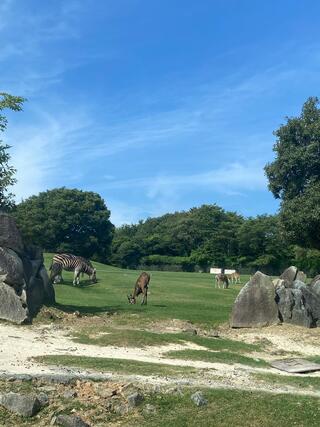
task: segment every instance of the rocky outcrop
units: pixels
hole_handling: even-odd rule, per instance
[[[294,266],[291,266],[288,268],[280,275],[280,279],[284,280],[286,282],[286,286],[289,287],[291,287],[296,278],[298,272],[298,268]]]
[[[235,301],[233,308],[230,322],[231,326],[236,328],[247,327],[261,327],[277,323],[279,321],[278,314],[278,308],[275,299],[275,289],[273,284],[271,278],[260,272],[256,272],[249,282],[243,287]]]
[[[297,267],[291,266],[283,272],[280,278],[272,280],[258,271],[240,292],[234,304],[230,323],[232,327],[246,327],[265,326],[277,322],[276,316],[279,321],[307,327],[313,327],[320,326],[320,275],[316,276],[312,281],[310,285],[306,285],[307,276],[302,271],[298,271]],[[270,281],[273,287],[273,292],[270,286]]]
[[[43,254],[40,248],[33,246],[27,246],[23,245],[23,241],[14,221],[8,214],[0,213],[0,319],[4,319],[19,324],[29,321],[39,310],[44,303],[51,304],[55,302],[55,296],[54,289],[49,280],[48,275],[44,266]]]

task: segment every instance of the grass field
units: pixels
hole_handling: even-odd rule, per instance
[[[187,342],[202,347],[165,352],[164,357],[191,361],[218,362],[225,364],[239,363],[252,368],[269,367],[268,362],[255,356],[264,352],[264,343],[250,344],[225,338],[212,338],[204,336],[204,332],[228,322],[233,303],[241,287],[249,278],[242,276],[242,285],[230,286],[228,290],[215,288],[213,275],[196,273],[151,272],[151,278],[147,306],[140,306],[140,301],[135,305],[129,305],[126,295],[132,292],[139,271],[125,270],[96,263],[98,283],[93,285],[85,276],[78,287],[72,286],[72,273],[63,272],[65,283],[55,285],[57,308],[68,313],[78,311],[84,316],[79,320],[73,320],[72,333],[75,342],[99,346],[136,347],[162,346]],[[260,426],[319,426],[320,409],[319,399],[315,397],[284,394],[270,394],[254,391],[215,389],[203,389],[209,405],[199,408],[190,402],[191,389],[185,389],[183,394],[161,393],[147,397],[142,406],[135,414],[134,418],[128,417],[116,418],[112,414],[108,420],[122,426]],[[151,375],[166,377],[196,377],[201,370],[196,368],[118,359],[64,355],[59,354],[36,358],[42,363],[124,374]],[[254,373],[251,379],[263,384],[290,385],[307,389],[318,390],[320,380],[313,378],[282,377],[266,373]],[[174,331],[169,331],[164,327],[174,320],[192,326],[191,330],[183,331],[181,327]],[[156,414],[147,414],[143,409],[148,402],[156,407]],[[46,266],[49,267],[52,256],[48,253],[45,258]],[[202,331],[201,336],[192,334],[192,327]]]
[[[228,290],[214,288],[214,279],[212,275],[199,273],[151,272],[151,279],[149,287],[148,306],[140,306],[140,301],[135,305],[128,305],[127,294],[132,292],[136,280],[140,271],[124,270],[102,264],[96,263],[98,283],[92,284],[84,277],[79,287],[72,287],[72,274],[68,272],[62,273],[66,283],[55,285],[58,308],[65,311],[78,311],[84,314],[99,314],[109,312],[121,314],[125,317],[136,314],[139,318],[139,322],[172,319],[186,320],[198,325],[213,327],[228,320],[233,302],[241,287],[240,285],[231,285]],[[46,266],[50,265],[52,256],[48,253],[45,258]],[[248,279],[244,276],[243,283]]]

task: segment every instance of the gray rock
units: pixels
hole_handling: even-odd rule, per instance
[[[0,247],[10,248],[19,254],[23,253],[24,246],[22,240],[21,235],[16,225],[14,218],[9,215],[5,213],[0,213]]]
[[[277,278],[278,279],[273,279],[272,281],[274,285],[275,289],[277,289],[281,287],[285,287],[285,281],[283,279]]]
[[[43,392],[41,392],[37,394],[37,397],[40,403],[41,407],[44,407],[49,405],[49,398],[47,394]]]
[[[291,266],[285,270],[280,276],[280,280],[281,279],[285,280],[288,287],[291,287],[293,283],[296,278],[298,271],[297,267],[293,266]]]
[[[38,413],[41,408],[41,404],[36,395],[22,395],[15,393],[10,392],[1,396],[0,400],[0,404],[10,411],[19,415],[26,417],[31,417]]]
[[[18,324],[24,323],[29,320],[29,312],[24,299],[18,296],[12,287],[3,283],[0,283],[0,318]]]
[[[119,402],[121,403],[116,403],[111,405],[111,410],[115,413],[122,416],[128,413],[130,409],[128,404],[126,404]]]
[[[294,297],[291,289],[289,288],[281,287],[276,290],[276,293],[278,297],[278,307],[280,315],[280,320],[284,322],[288,322],[291,320],[292,316],[292,310],[294,306],[295,302],[294,301]]]
[[[197,331],[196,329],[191,327],[188,327],[184,329],[183,328],[182,332],[187,334],[196,335],[197,335]]]
[[[298,271],[297,275],[296,276],[295,280],[298,280],[304,283],[308,282],[307,281],[307,275],[302,271]]]
[[[90,427],[90,425],[83,420],[79,416],[71,415],[58,415],[55,420],[55,424],[64,427]]]
[[[315,293],[316,295],[320,296],[320,275],[317,275],[311,282],[309,287],[311,291]]]
[[[155,406],[150,404],[146,404],[143,410],[146,414],[154,414],[156,412],[156,408]]]
[[[280,288],[276,291],[278,299],[279,318],[284,322],[298,325],[311,328],[315,323],[310,305],[313,305],[313,297],[305,284],[299,281],[295,281],[292,288]]]
[[[198,391],[191,395],[191,400],[198,406],[203,406],[207,405],[208,402],[204,397],[201,391]]]
[[[138,406],[144,399],[144,396],[139,392],[135,392],[127,397],[128,405],[130,408]]]
[[[23,263],[17,253],[10,249],[6,248],[0,247],[0,276],[2,276],[2,281],[11,286],[14,287],[17,292],[22,289],[25,284],[24,275],[24,268]]]
[[[320,282],[320,275],[316,275],[312,280],[310,284],[310,286],[314,285],[316,282]]]
[[[47,271],[43,265],[42,265],[38,273],[39,278],[42,280],[44,292],[44,302],[48,304],[54,304],[55,302],[55,293],[53,285],[50,281],[49,278]]]
[[[77,397],[77,392],[74,390],[68,390],[64,392],[62,396],[63,396],[63,398],[67,399],[71,399]]]
[[[297,279],[293,282],[292,288],[295,289],[307,288],[307,285],[303,282]]]
[[[260,327],[278,323],[278,308],[275,299],[275,289],[270,277],[267,276],[260,272],[256,272],[249,282],[242,288],[235,301],[232,311],[230,323],[231,327],[237,328],[246,327]]]
[[[306,286],[306,288],[301,288],[302,295],[304,304],[309,313],[311,313],[313,319],[313,323],[315,323],[311,326],[316,326],[316,322],[320,319],[320,296],[313,292],[310,288]]]

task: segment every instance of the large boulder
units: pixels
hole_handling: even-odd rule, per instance
[[[23,253],[24,247],[20,232],[17,227],[14,219],[9,215],[5,213],[0,213],[0,247],[9,248],[20,254]]]
[[[314,323],[311,311],[309,309],[305,304],[305,300],[303,296],[303,293],[306,287],[306,285],[299,281],[295,281],[292,289],[283,287],[276,290],[279,313],[280,320],[286,323],[289,323],[307,327],[312,327]]]
[[[275,279],[273,279],[272,282],[274,285],[275,289],[277,289],[283,286],[285,286],[285,281],[283,279],[277,278]]]
[[[0,214],[0,232],[4,234],[0,236],[0,319],[5,319],[20,324],[34,317],[44,303],[51,304],[55,302],[55,295],[53,286],[49,279],[48,275],[44,266],[44,262],[42,250],[35,246],[24,246],[14,221],[11,217],[5,214]]]
[[[10,321],[14,323],[20,324],[24,323],[29,320],[29,312],[26,301],[25,292],[22,292],[21,296],[18,295],[12,287],[2,282],[0,285],[0,318],[6,320]]]
[[[23,287],[25,283],[24,276],[24,267],[22,261],[18,255],[13,250],[6,248],[0,247],[0,275],[3,281],[4,282],[18,290]]]
[[[291,266],[288,268],[280,275],[280,279],[284,280],[286,282],[286,286],[289,287],[291,287],[296,278],[298,272],[298,268],[294,266]]]
[[[233,308],[230,321],[231,327],[237,328],[246,327],[260,327],[278,323],[278,308],[275,299],[275,289],[270,277],[258,271],[242,289],[236,299]]]
[[[0,397],[0,404],[10,411],[16,414],[20,415],[24,417],[31,417],[38,413],[41,408],[41,404],[36,395],[23,395],[16,393],[11,392],[5,394]]]
[[[302,271],[298,271],[296,276],[295,280],[298,280],[304,283],[308,282],[307,281],[307,275]]]
[[[313,292],[320,297],[320,275],[317,275],[311,282],[309,287],[312,292]]]

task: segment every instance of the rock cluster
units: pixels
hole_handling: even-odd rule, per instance
[[[241,290],[234,304],[230,321],[231,327],[239,328],[242,327],[260,327],[283,322],[294,324],[307,327],[313,327],[320,326],[320,275],[315,277],[309,286],[305,283],[307,278],[303,272],[298,271],[297,267],[291,266],[282,273],[279,279],[274,280],[258,271],[245,286]]]
[[[22,240],[20,233],[13,218],[9,215],[4,213],[0,213],[0,319],[4,319],[19,324],[21,324],[31,320],[34,315],[38,312],[43,303],[51,304],[55,302],[54,288],[50,282],[43,261],[43,253],[39,248],[31,245],[25,245]]]

